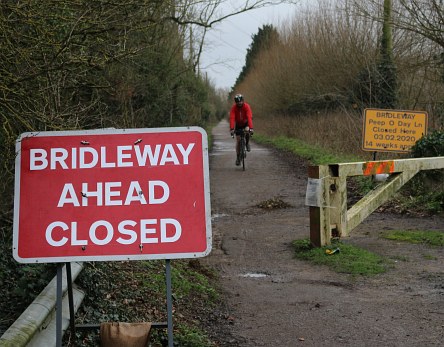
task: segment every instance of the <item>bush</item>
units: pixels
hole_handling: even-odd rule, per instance
[[[431,134],[426,135],[416,142],[416,144],[412,147],[411,152],[412,157],[417,158],[425,157],[444,156],[444,130],[436,130],[430,133]]]
[[[413,201],[422,205],[427,210],[434,213],[438,213],[444,210],[444,169],[438,170],[428,170],[419,172],[409,184],[408,186],[412,195],[416,197]],[[418,140],[411,150],[411,156],[415,158],[432,157],[444,156],[444,130],[436,130]]]

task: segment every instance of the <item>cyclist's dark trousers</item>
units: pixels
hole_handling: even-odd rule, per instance
[[[242,126],[236,124],[235,129],[235,134],[238,136],[240,136],[243,131],[244,133],[244,129],[248,126],[248,123],[247,123]],[[250,135],[248,132],[246,133],[245,134],[246,144],[248,144],[249,143]]]

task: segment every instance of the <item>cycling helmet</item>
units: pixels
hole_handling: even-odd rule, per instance
[[[243,95],[239,94],[236,94],[234,98],[234,100],[236,103],[240,102],[244,100]]]

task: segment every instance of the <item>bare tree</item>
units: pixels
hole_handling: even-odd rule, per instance
[[[417,33],[434,42],[444,48],[444,4],[443,0],[399,0],[400,6],[400,11],[398,11],[397,16],[398,20],[396,24],[399,28]]]
[[[0,177],[3,192],[0,207],[9,217],[12,204],[12,188],[15,140],[21,132],[30,131],[58,130],[115,126],[119,127],[158,126],[190,121],[186,115],[204,112],[193,112],[200,106],[206,83],[196,75],[199,58],[204,48],[205,34],[213,25],[239,13],[284,2],[273,0],[251,0],[240,2],[236,8],[223,11],[227,0],[169,0],[163,1],[141,0],[114,1],[100,0],[33,0],[25,1],[5,0],[0,2],[0,116],[2,124],[0,128],[0,151],[2,158]],[[189,59],[185,59],[185,47],[193,47],[188,51]]]
[[[413,32],[422,36],[444,48],[444,4],[443,0],[395,0],[393,3],[393,26],[396,28]],[[346,0],[347,3],[352,3],[356,10],[355,15],[370,17],[381,22],[383,21],[381,10],[381,1],[377,0],[368,0],[364,1],[352,0]]]
[[[261,8],[273,6],[285,3],[292,4],[297,4],[301,0],[250,0],[237,2],[235,8],[230,4],[234,3],[227,0],[214,0],[210,1],[194,0],[176,0],[175,3],[176,10],[175,15],[169,18],[180,26],[185,33],[189,27],[195,29],[188,29],[188,33],[194,33],[187,38],[192,41],[189,45],[190,49],[189,54],[195,70],[198,70],[201,54],[205,48],[206,36],[209,30],[212,30],[215,25],[227,19],[246,12]]]

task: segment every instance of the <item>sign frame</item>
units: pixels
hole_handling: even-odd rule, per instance
[[[78,261],[108,261],[174,259],[194,258],[207,256],[211,252],[212,242],[210,194],[208,148],[207,132],[203,129],[196,126],[188,127],[117,129],[112,128],[106,129],[36,132],[29,132],[21,134],[16,142],[15,181],[13,238],[13,258],[20,263],[56,263]],[[84,170],[80,167],[74,167],[74,160],[80,160],[72,154],[72,171],[83,179],[97,182],[109,173],[115,172],[111,175],[120,175],[122,186],[127,183],[128,170],[132,170],[130,176],[134,178],[140,171],[141,182],[150,175],[157,176],[157,182],[162,182],[159,178],[163,179],[163,197],[167,195],[164,191],[173,191],[169,194],[170,199],[163,202],[156,201],[156,205],[151,205],[148,201],[149,189],[144,185],[140,193],[144,190],[146,208],[155,211],[167,211],[178,219],[164,218],[174,223],[168,223],[155,214],[148,221],[158,221],[157,240],[169,240],[171,246],[159,241],[158,246],[139,243],[142,239],[142,225],[133,248],[139,249],[119,253],[118,247],[114,244],[112,253],[106,250],[87,252],[83,255],[77,250],[75,254],[66,251],[71,245],[61,249],[53,254],[49,254],[44,251],[39,251],[32,241],[34,239],[41,243],[43,242],[41,236],[47,235],[48,231],[44,234],[40,231],[36,232],[40,226],[36,224],[34,229],[29,227],[33,222],[25,222],[24,218],[32,217],[32,213],[24,211],[25,206],[29,212],[30,203],[26,202],[34,193],[42,191],[29,186],[35,187],[28,182],[36,183],[38,178],[43,186],[52,188],[53,182],[45,182],[45,173],[39,175],[38,170],[31,172],[31,159],[24,158],[29,153],[34,143],[48,147],[58,141],[58,147],[64,149],[64,141],[80,143],[78,148],[97,148],[101,145],[106,149],[106,143],[110,143],[109,148],[116,148],[116,153],[120,147],[126,147],[126,152],[122,151],[121,159],[117,154],[115,161],[122,165],[111,169],[105,168],[103,164],[112,165],[108,162],[103,162],[90,170]],[[143,146],[145,152],[148,144],[152,152],[145,156],[147,166],[138,166],[133,163],[133,167],[128,168],[130,147]],[[45,197],[41,197],[38,201],[42,203],[43,207],[37,205],[36,222],[42,213],[50,214],[55,210],[54,203],[45,210]],[[128,191],[129,201],[135,205],[135,209],[140,216],[141,202],[133,202],[138,196],[139,190],[132,197]],[[183,154],[183,162],[176,165],[174,155],[172,151],[173,146],[180,149],[179,154]],[[107,206],[103,208],[104,214],[114,218],[114,211],[118,210],[119,206]],[[145,240],[154,233],[154,227],[145,226],[144,233]],[[148,165],[149,155],[155,156],[157,152],[158,166]],[[173,249],[173,238],[179,234],[180,239],[176,243],[182,245],[182,240],[187,244]],[[155,194],[162,195],[162,187],[153,185],[152,190],[157,189],[157,193],[152,193],[151,199],[155,200]],[[166,153],[167,146],[172,150],[163,156],[164,161],[161,168],[160,162],[162,147]],[[91,210],[99,208],[99,198],[95,197],[91,199],[96,202],[96,206],[92,203],[90,204]],[[114,203],[111,199],[115,199],[116,192],[111,191],[109,200],[105,196],[103,200]],[[148,247],[157,247],[164,250],[157,252],[149,252]],[[184,143],[189,140],[188,147],[174,142],[176,138]],[[57,240],[60,241],[62,228],[58,226]],[[85,196],[77,191],[75,192],[80,202]],[[71,196],[65,194],[66,201],[76,200]],[[127,231],[121,238],[126,237],[127,242],[131,231]],[[80,225],[80,212],[71,216],[78,219]],[[55,188],[59,196],[63,195],[59,186]],[[168,238],[167,233],[171,234],[171,230],[175,230],[174,236]],[[54,164],[61,168],[61,158]],[[103,225],[100,225],[94,232],[99,233]],[[184,208],[180,206],[182,200],[186,200]],[[117,233],[117,225],[113,225],[113,232]],[[126,206],[124,217],[131,207]],[[181,217],[186,220],[183,229]],[[190,205],[190,199],[194,199],[194,206]],[[115,241],[114,233],[110,244]],[[48,153],[48,173],[50,159]],[[54,179],[54,173],[51,177],[48,181]],[[25,143],[32,143],[27,148]],[[70,163],[70,158],[63,163]],[[25,172],[26,164],[29,172]],[[74,233],[71,229],[71,239]],[[138,153],[140,159],[141,148]],[[69,148],[73,153],[75,149]],[[59,215],[52,216],[57,219]],[[160,236],[162,227],[162,234],[163,239]],[[117,245],[123,249],[125,246]],[[99,215],[96,220],[101,220]],[[20,239],[30,240],[25,242]],[[145,251],[142,246],[147,246]],[[126,142],[126,146],[120,145]],[[132,218],[142,218],[138,216]],[[109,237],[109,228],[107,232]],[[170,197],[174,194],[174,198]],[[123,210],[123,206],[119,207]]]

